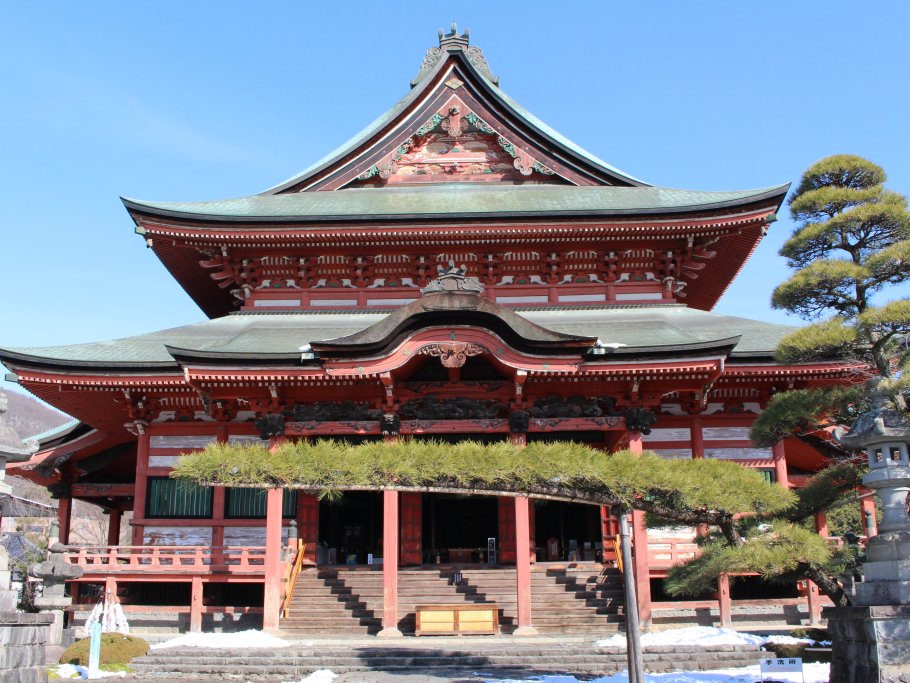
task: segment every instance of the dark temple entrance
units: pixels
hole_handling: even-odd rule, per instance
[[[352,491],[347,491],[340,500],[331,502],[327,501],[319,501],[319,544],[317,560],[319,564],[367,564],[370,553],[375,557],[382,557],[382,526],[383,504],[381,493]]]
[[[487,496],[452,494],[429,494],[424,497],[423,510],[424,563],[462,563],[487,561],[488,538],[499,538],[497,498]]]
[[[597,506],[546,500],[536,500],[535,505],[535,544],[539,561],[592,561],[600,558],[602,550],[600,511]]]

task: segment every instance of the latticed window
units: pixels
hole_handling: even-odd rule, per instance
[[[149,477],[147,484],[147,518],[211,518],[213,488],[200,486],[192,482],[177,480],[166,477]]]
[[[777,479],[775,470],[771,469],[765,469],[763,468],[758,470],[763,476],[768,483],[776,483]]]
[[[225,517],[230,518],[266,518],[266,504],[267,494],[265,489],[257,488],[230,488],[226,490]],[[283,518],[294,518],[296,514],[296,491],[283,490],[282,514]]]

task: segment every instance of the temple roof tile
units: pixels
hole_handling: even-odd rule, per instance
[[[392,310],[366,311],[334,311],[298,313],[238,313],[199,323],[117,340],[73,345],[38,347],[13,347],[0,350],[0,360],[13,365],[19,364],[120,369],[157,367],[164,369],[178,367],[168,348],[234,356],[253,355],[267,359],[299,359],[301,346],[358,334],[385,320]],[[712,313],[673,304],[658,305],[594,306],[508,311],[529,322],[528,329],[542,329],[557,336],[597,338],[606,346],[614,345],[625,354],[635,349],[680,348],[739,337],[731,357],[757,357],[772,361],[778,339],[795,328],[789,326]]]
[[[604,216],[631,214],[674,213],[727,208],[768,199],[782,199],[790,185],[783,185],[740,191],[698,191],[657,187],[640,187],[536,185],[519,186],[455,183],[447,184],[371,189],[351,189],[334,192],[309,192],[275,195],[261,195],[201,202],[150,202],[123,198],[128,209],[137,213],[202,220],[254,222],[310,221],[340,219],[361,221],[386,217],[430,217],[519,215]]]

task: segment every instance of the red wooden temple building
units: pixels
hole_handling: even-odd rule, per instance
[[[261,619],[265,627],[315,632],[410,629],[416,602],[495,600],[505,626],[518,632],[597,628],[618,621],[613,538],[618,524],[606,508],[525,498],[433,493],[350,492],[333,504],[303,492],[197,487],[167,477],[179,455],[217,441],[331,438],[360,442],[373,439],[576,440],[610,450],[647,448],[667,458],[721,458],[756,468],[783,486],[793,486],[825,464],[824,454],[796,439],[762,450],[749,441],[749,426],[775,392],[857,379],[858,368],[835,363],[783,365],[773,359],[777,340],[791,328],[710,312],[775,219],[788,185],[722,193],[657,187],[619,171],[558,134],[505,95],[478,48],[454,29],[429,50],[406,96],[356,137],[291,179],[259,194],[228,200],[188,203],[123,200],[138,234],[209,318],[201,323],[128,338],[79,345],[0,349],[0,358],[22,386],[77,420],[42,438],[39,453],[9,471],[48,486],[60,499],[61,538],[66,543],[72,499],[90,501],[110,511],[110,546],[72,549],[71,556],[87,568],[74,593],[102,583],[130,609],[186,614],[188,627],[197,630],[216,618]],[[643,620],[698,605],[668,602],[660,593],[660,579],[670,565],[696,552],[691,535],[664,535],[633,514],[636,577]],[[729,624],[738,598],[722,585],[712,603]],[[120,519],[131,510],[131,546],[118,546]],[[292,592],[286,581],[293,565],[302,570]],[[784,606],[806,601],[795,594],[774,598]],[[326,593],[335,607],[317,602]]]

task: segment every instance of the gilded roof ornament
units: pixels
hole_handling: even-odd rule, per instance
[[[465,29],[464,33],[459,33],[457,25],[453,21],[449,33],[445,33],[441,28],[438,32],[439,46],[429,48],[420,67],[417,75],[411,81],[411,87],[415,87],[429,74],[448,52],[462,51],[472,66],[485,78],[495,86],[499,86],[499,78],[492,74],[481,48],[470,45],[469,36],[469,30]]]

